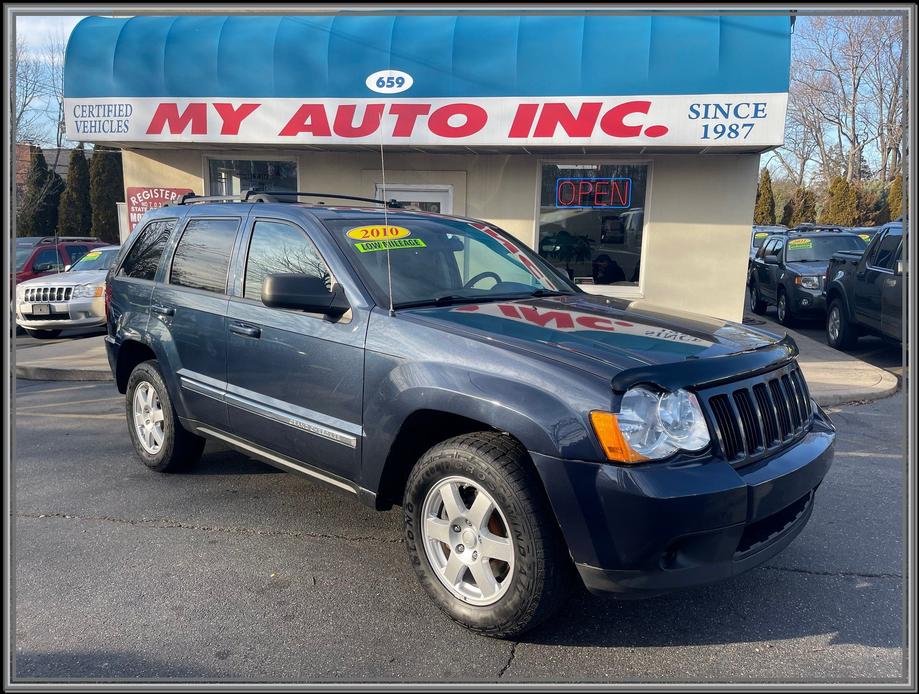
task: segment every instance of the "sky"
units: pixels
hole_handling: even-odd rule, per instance
[[[17,37],[22,37],[31,51],[41,52],[46,45],[49,36],[60,33],[67,37],[75,25],[85,16],[81,15],[69,15],[53,16],[43,15],[25,16],[19,15],[16,19],[16,27]]]

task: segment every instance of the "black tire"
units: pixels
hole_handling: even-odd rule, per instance
[[[132,372],[128,380],[126,392],[126,415],[129,432],[136,454],[147,467],[158,472],[179,472],[186,469],[200,458],[207,440],[184,429],[180,423],[156,360],[150,360],[138,364]],[[148,452],[141,443],[134,423],[133,404],[135,392],[142,383],[150,384],[159,400],[163,413],[163,440],[158,450],[154,453]]]
[[[410,558],[420,583],[436,604],[455,621],[475,632],[498,638],[510,638],[529,630],[550,617],[562,606],[573,585],[574,568],[544,491],[524,448],[512,437],[494,432],[478,432],[459,436],[437,444],[424,454],[414,467],[407,482],[403,506],[406,543]],[[422,511],[427,494],[435,485],[451,476],[460,476],[475,481],[494,499],[507,521],[506,536],[513,539],[515,569],[504,594],[490,605],[480,606],[466,603],[448,590],[435,572],[424,548],[422,533]]]
[[[24,329],[28,336],[37,339],[53,339],[58,337],[61,333],[62,329],[39,330],[33,329]]]
[[[858,327],[852,323],[848,316],[844,302],[837,298],[831,301],[827,314],[826,323],[826,337],[828,345],[839,350],[848,350],[856,346],[859,335]],[[838,320],[838,328],[834,330],[832,326],[834,320]]]
[[[749,287],[751,309],[754,314],[763,315],[767,312],[767,307],[768,305],[766,301],[761,298],[758,287],[756,283],[751,283]]]
[[[787,327],[793,326],[796,322],[796,317],[787,298],[786,292],[780,288],[777,295],[777,315],[779,323]]]

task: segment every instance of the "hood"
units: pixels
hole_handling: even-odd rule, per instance
[[[795,274],[801,276],[806,276],[810,275],[819,276],[825,275],[829,261],[811,261],[807,262],[786,262],[786,269]]]
[[[107,270],[86,270],[88,271],[70,272],[65,272],[47,275],[20,282],[16,286],[26,288],[35,287],[61,287],[74,286],[84,284],[99,284],[104,283],[107,274]]]
[[[621,370],[738,354],[752,351],[777,343],[781,336],[726,321],[660,307],[640,301],[631,301],[588,294],[461,305],[452,307],[403,310],[399,314],[442,329],[542,354],[547,357],[606,375],[612,369]]]

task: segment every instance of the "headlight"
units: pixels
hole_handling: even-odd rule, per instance
[[[88,298],[101,297],[104,292],[104,286],[95,284],[86,284],[82,285],[77,285],[74,289],[72,296],[74,298]]]
[[[701,408],[695,395],[682,389],[672,392],[658,393],[643,387],[635,387],[626,392],[622,399],[619,414],[597,411],[591,412],[591,421],[597,436],[608,458],[615,461],[632,463],[665,458],[680,450],[692,452],[701,450],[709,444],[710,437]]]
[[[810,289],[818,289],[819,287],[820,278],[817,276],[806,276],[798,278],[798,282],[803,288]]]

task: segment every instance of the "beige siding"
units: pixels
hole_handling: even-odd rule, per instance
[[[651,162],[651,179],[646,211],[642,265],[641,294],[648,302],[734,320],[741,320],[759,155],[711,155],[660,155],[642,158]],[[490,220],[530,245],[535,243],[536,196],[539,179],[539,158],[525,154],[503,155],[391,153],[386,156],[386,183],[453,185],[453,213]],[[325,191],[373,197],[376,183],[381,181],[380,161],[377,152],[260,151],[220,151],[221,158],[275,157],[299,159],[299,190]],[[187,187],[204,194],[205,151],[201,150],[158,149],[124,151],[125,186]]]

